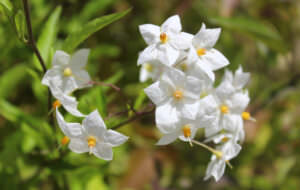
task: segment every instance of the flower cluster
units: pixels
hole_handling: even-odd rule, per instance
[[[178,138],[183,141],[193,144],[197,144],[210,150],[213,154],[207,169],[205,179],[212,177],[217,181],[221,178],[224,173],[226,164],[231,166],[229,161],[238,155],[241,149],[240,143],[244,140],[243,120],[254,120],[249,113],[245,111],[249,101],[248,92],[244,88],[251,76],[247,73],[243,72],[241,66],[234,74],[226,69],[223,80],[218,87],[214,88],[215,76],[213,72],[226,66],[230,63],[222,53],[214,48],[221,32],[221,28],[209,29],[203,24],[198,33],[193,35],[182,31],[179,15],[176,15],[169,18],[160,26],[149,24],[139,25],[140,32],[148,46],[139,54],[138,65],[141,65],[140,78],[141,82],[151,79],[155,82],[144,90],[147,95],[156,106],[155,115],[156,126],[163,135],[157,144],[164,145],[171,143]],[[199,128],[204,128],[206,138],[205,142],[211,142],[215,144],[215,148],[212,148],[200,142],[194,140],[196,133]]]
[[[129,138],[113,130],[107,130],[104,122],[97,110],[94,111],[86,116],[79,111],[77,107],[78,103],[75,97],[69,95],[73,92],[78,89],[90,87],[92,83],[89,74],[84,68],[88,60],[89,50],[87,49],[81,49],[73,54],[71,57],[66,53],[62,51],[56,51],[52,61],[52,68],[47,71],[42,80],[42,83],[50,88],[52,95],[57,99],[53,104],[53,108],[55,109],[57,122],[65,136],[61,141],[62,145],[69,144],[69,148],[76,153],[83,153],[87,152],[105,160],[112,160],[113,156],[112,147],[118,146],[124,143]],[[82,124],[78,123],[69,123],[65,121],[59,110],[62,104],[66,111],[75,116],[80,117],[84,117]]]

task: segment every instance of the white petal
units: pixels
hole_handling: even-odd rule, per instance
[[[69,64],[70,60],[70,56],[66,53],[63,51],[57,50],[59,51],[56,51],[52,61],[52,66],[65,66]]]
[[[208,79],[213,82],[215,81],[215,76],[212,70],[208,64],[202,60],[199,60],[195,65],[195,72],[196,72],[198,76],[196,77],[204,80],[208,80]]]
[[[97,157],[101,159],[108,160],[106,161],[112,160],[113,156],[112,148],[109,144],[105,143],[98,143],[92,150],[93,154]]]
[[[148,45],[154,44],[158,42],[159,42],[160,29],[161,28],[157,26],[152,24],[142,24],[144,25],[140,25],[139,28],[141,34],[145,41]]]
[[[200,97],[201,91],[202,91],[204,86],[203,81],[202,81],[197,78],[191,76],[187,76],[185,80],[185,90],[189,92],[189,93],[194,95],[197,99]]]
[[[179,16],[177,15],[175,15],[170,17],[162,24],[161,28],[163,32],[168,32],[179,33],[182,29]]]
[[[169,88],[167,83],[159,81],[157,81],[148,87],[144,89],[144,91],[151,100],[155,105],[159,105],[165,101],[169,97],[171,92],[170,93],[170,88]]]
[[[89,83],[91,80],[91,79],[87,71],[83,70],[76,70],[78,71],[74,71],[73,73],[76,83],[77,87],[80,88],[84,88],[89,87],[92,85]]]
[[[70,138],[77,137],[81,136],[82,134],[82,126],[78,123],[69,123],[65,122],[64,118],[58,110],[58,107],[56,110],[56,118],[59,126],[64,134]]]
[[[158,46],[158,58],[160,62],[168,66],[171,66],[175,64],[180,54],[178,50],[174,48],[167,43]]]
[[[83,121],[83,126],[88,134],[89,135],[95,136],[101,138],[99,139],[103,139],[106,131],[106,127],[104,122],[100,115],[99,116],[98,110],[95,110],[86,117]]]
[[[207,53],[201,57],[205,64],[209,65],[210,69],[214,71],[224,67],[228,65],[229,63],[229,62],[225,56],[217,50],[213,48],[205,52]]]
[[[158,106],[155,111],[155,116],[156,124],[159,125],[168,126],[179,121],[178,116],[176,108],[170,103],[165,103],[165,104]]]
[[[175,133],[171,133],[163,135],[163,137],[155,144],[158,145],[165,145],[169,144],[173,142],[177,139],[179,134],[178,132],[173,132]]]
[[[215,92],[217,96],[220,100],[224,100],[228,98],[232,95],[233,92],[234,94],[235,89],[232,84],[227,81],[222,81],[220,85],[216,88]]]
[[[243,72],[241,65],[235,73],[234,84],[234,85],[237,89],[241,89],[245,87],[245,85],[249,82],[250,76],[250,74],[248,73]]]
[[[193,44],[197,49],[200,48],[210,49],[211,48],[215,45],[219,37],[221,30],[220,28],[212,29],[206,29],[206,28],[205,24],[202,24],[202,26],[200,30],[195,36],[193,40]]]
[[[184,103],[181,108],[180,111],[182,117],[193,120],[195,119],[198,113],[199,109],[199,103],[200,102],[196,101],[193,103]]]
[[[55,84],[57,85],[55,86],[60,86],[62,83],[62,71],[60,67],[56,66],[51,69],[47,70],[47,71],[44,76],[42,80],[42,84],[49,86],[50,81],[51,81]]]
[[[76,80],[73,76],[69,76],[71,77],[63,77],[62,83],[61,86],[58,87],[63,91],[64,94],[69,94],[78,88],[78,86]]]
[[[113,147],[116,146],[118,146],[122,144],[128,140],[128,137],[120,133],[113,130],[108,130],[106,134],[106,142],[110,143]]]
[[[153,62],[151,61],[155,60],[159,61],[158,56],[158,51],[156,45],[151,45],[146,48],[140,53],[138,58],[137,65],[140,65],[146,63],[150,61]]]
[[[183,32],[179,33],[181,34],[176,35],[171,39],[170,40],[170,44],[176,49],[180,50],[184,50],[188,49],[191,45],[191,43],[193,36],[190,34]]]
[[[140,69],[139,80],[140,82],[144,82],[151,78],[151,74],[145,69],[146,68],[142,66]]]
[[[72,151],[76,153],[80,153],[78,154],[88,152],[89,150],[88,146],[87,141],[86,141],[82,138],[71,138],[69,145],[69,147],[71,150]]]
[[[223,145],[225,147],[222,150],[222,151],[224,155],[224,160],[230,160],[238,155],[241,149],[241,146],[232,140],[231,140],[227,142]]]
[[[88,49],[81,49],[77,51],[72,55],[70,63],[70,65],[72,68],[83,69],[86,65],[88,60],[88,56],[90,52],[90,50]]]
[[[215,181],[219,181],[219,179],[223,176],[225,169],[226,164],[224,164],[226,163],[222,160],[215,159],[217,160],[213,160],[210,162],[206,171],[206,175],[204,179],[205,180],[209,179],[212,175],[215,179]]]
[[[230,101],[231,106],[230,107],[231,112],[236,114],[240,114],[245,110],[249,103],[250,99],[247,91],[245,92],[243,92],[235,93],[231,96],[229,101]]]

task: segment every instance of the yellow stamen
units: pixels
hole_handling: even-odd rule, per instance
[[[208,93],[204,91],[204,92],[201,93],[200,98],[203,98],[207,96],[208,94]]]
[[[151,64],[147,63],[146,63],[144,67],[146,71],[147,69],[148,72],[152,72],[153,70],[153,66]]]
[[[90,136],[90,138],[89,136],[87,140],[88,142],[88,147],[91,148],[95,147],[96,143],[96,138],[92,136]]]
[[[228,106],[224,105],[223,104],[220,108],[220,110],[223,114],[227,114],[229,111],[229,110]]]
[[[251,118],[251,116],[249,112],[242,112],[242,118],[245,120],[250,120]]]
[[[189,138],[191,135],[191,129],[190,125],[184,125],[182,129],[182,131],[184,135],[185,138]]]
[[[67,67],[66,67],[63,72],[63,75],[66,77],[68,77],[72,75],[72,71],[71,68]]]
[[[215,154],[217,158],[220,159],[222,158],[223,154],[221,151],[214,150],[216,151],[213,152],[214,156]]]
[[[177,90],[173,93],[173,97],[177,100],[179,100],[183,98],[183,92],[179,90]]]
[[[165,44],[168,40],[168,38],[167,34],[163,32],[163,33],[160,34],[160,39],[161,43]]]
[[[69,143],[70,139],[68,138],[70,137],[64,136],[61,141],[61,143],[63,146]]]
[[[202,48],[198,48],[200,49],[197,49],[197,52],[198,56],[201,56],[206,54],[206,49]]]
[[[224,139],[223,137],[221,141],[224,143],[225,143],[230,139],[228,137],[224,137]]]
[[[55,109],[61,106],[61,104],[59,100],[55,100],[57,101],[54,101],[52,105],[53,109]]]
[[[184,72],[187,71],[188,67],[186,63],[184,63],[180,65],[180,69]]]

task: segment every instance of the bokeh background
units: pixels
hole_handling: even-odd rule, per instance
[[[140,83],[138,79],[139,69],[136,64],[138,52],[147,47],[138,31],[138,24],[151,23],[159,25],[171,15],[180,14],[184,31],[195,34],[204,22],[209,27],[222,27],[222,33],[216,47],[232,62],[227,69],[236,70],[240,64],[244,70],[251,73],[251,81],[248,86],[251,98],[251,103],[248,109],[258,121],[256,123],[246,122],[245,128],[247,137],[240,155],[232,161],[233,169],[227,168],[223,178],[216,184],[214,180],[202,181],[210,158],[210,153],[199,147],[191,147],[187,144],[178,141],[168,146],[158,147],[154,145],[160,135],[155,127],[153,114],[124,126],[118,130],[131,137],[128,142],[114,150],[114,161],[105,162],[87,154],[79,155],[71,152],[65,147],[58,148],[63,135],[56,124],[50,124],[47,106],[47,89],[41,85],[42,72],[31,48],[22,42],[24,36],[16,31],[1,6],[0,11],[0,189],[26,189],[35,190],[66,189],[79,190],[83,189],[118,190],[134,189],[141,190],[171,190],[222,189],[239,190],[262,189],[295,190],[300,188],[300,55],[300,1],[296,0],[148,0],[30,0],[34,36],[38,41],[39,47],[44,52],[43,57],[50,67],[53,53],[61,47],[63,42],[69,34],[80,29],[84,24],[93,19],[108,14],[132,8],[131,12],[124,17],[94,34],[82,43],[79,47],[90,48],[91,52],[87,69],[94,80],[114,83],[122,88],[123,95],[107,87],[98,86],[74,93],[80,102],[80,110],[87,114],[97,108],[110,128],[132,116],[131,112],[112,117],[112,114],[128,109],[126,104],[133,104],[138,111],[150,103],[143,93],[143,89],[151,83]],[[22,22],[22,7],[21,0],[11,0],[16,16],[16,22]],[[67,121],[81,121],[73,117],[65,113]],[[223,69],[217,72],[218,81],[222,78]],[[196,139],[203,140],[203,135],[200,131]],[[17,30],[24,30],[24,25],[19,24]],[[6,4],[10,0],[0,0]]]

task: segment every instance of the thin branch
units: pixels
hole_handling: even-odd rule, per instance
[[[33,35],[32,28],[31,20],[30,15],[30,10],[28,0],[23,0],[24,10],[25,14],[25,18],[28,32],[28,43],[32,48],[39,61],[39,62],[42,67],[44,73],[48,72],[44,61],[36,45],[36,43]],[[51,93],[49,87],[48,90],[48,110],[51,110],[52,105],[52,98]],[[50,116],[50,122],[52,125],[53,121],[53,117]]]
[[[47,69],[44,61],[36,45],[33,34],[32,29],[31,21],[30,16],[30,11],[29,7],[28,0],[23,0],[24,9],[26,22],[28,33],[29,40],[28,42],[31,46],[39,61],[42,67],[44,73],[46,73]]]
[[[96,81],[90,81],[89,84],[94,85],[105,86],[110,87],[116,91],[119,92],[121,89],[117,86],[113,84],[109,83],[107,83]]]
[[[152,109],[148,111],[136,112],[135,115],[130,118],[129,119],[122,122],[110,128],[111,129],[115,130],[125,125],[134,121],[143,117],[151,114],[154,113],[155,107],[156,106],[152,105]]]

